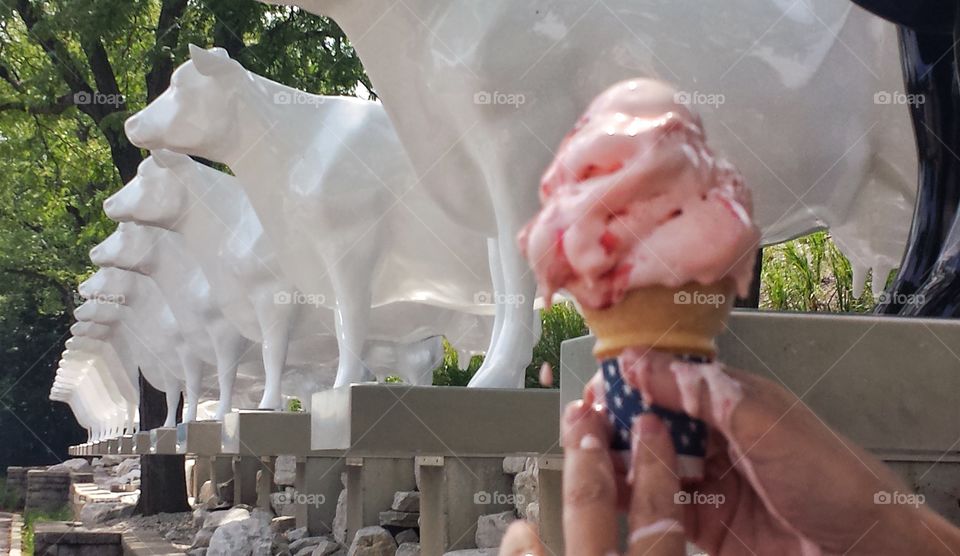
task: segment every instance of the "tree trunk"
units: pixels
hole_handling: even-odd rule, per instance
[[[152,515],[163,512],[171,513],[191,511],[187,498],[185,467],[185,457],[181,455],[141,455],[140,459],[141,463],[141,476],[140,495],[135,513],[145,515]],[[150,430],[161,426],[166,417],[166,403],[164,394],[151,386],[140,373],[139,377],[140,395],[140,431]],[[183,398],[181,398],[177,413],[179,417],[182,413]]]

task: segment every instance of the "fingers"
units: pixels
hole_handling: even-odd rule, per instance
[[[632,466],[633,489],[628,518],[628,555],[666,556],[680,556],[685,554],[685,538],[683,532],[681,507],[674,498],[680,491],[680,483],[676,471],[676,455],[669,433],[659,417],[650,413],[640,416],[634,423],[634,434],[635,444]]]
[[[606,387],[602,373],[599,369],[584,387],[583,396],[583,402],[586,406],[594,408],[604,419],[608,418],[606,414],[605,405],[606,398],[605,393]],[[625,511],[629,503],[629,488],[626,483],[627,467],[627,461],[618,454],[613,452],[608,452],[613,466],[618,496],[617,503],[618,511]],[[609,425],[605,424],[606,432],[604,438],[608,438],[611,433]]]
[[[584,387],[583,398],[584,403],[589,406],[601,405],[605,405],[605,388],[602,373],[598,370]]]
[[[540,540],[537,532],[534,526],[530,523],[524,520],[519,520],[512,523],[505,534],[498,552],[499,556],[546,556],[546,550]]]
[[[565,455],[563,479],[563,514],[564,536],[567,549],[586,556],[599,556],[617,552],[618,525],[616,507],[617,496],[613,465],[610,460],[608,430],[602,416],[588,404],[578,401],[567,405],[563,422],[563,439]]]

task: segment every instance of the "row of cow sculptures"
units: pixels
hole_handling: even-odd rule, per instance
[[[103,204],[118,230],[90,252],[99,270],[79,287],[83,298],[50,397],[68,403],[95,440],[137,428],[138,371],[168,398],[167,426],[174,425],[179,395],[185,392],[184,419],[220,418],[233,407],[283,408],[285,395],[308,401],[313,391],[396,374],[411,384],[429,384],[447,338],[466,362],[473,353],[487,354],[470,386],[520,389],[539,331],[535,280],[515,245],[516,232],[538,208],[537,183],[556,146],[592,97],[614,81],[639,75],[657,76],[679,84],[687,102],[697,103],[713,141],[739,166],[754,190],[757,219],[769,244],[827,227],[853,264],[856,283],[862,286],[867,270],[883,276],[900,261],[915,196],[915,158],[906,105],[882,101],[902,90],[894,28],[859,8],[830,0],[792,3],[776,0],[717,0],[717,6],[662,0],[611,0],[595,5],[569,0],[524,2],[320,0],[296,3],[308,11],[333,17],[351,38],[382,102],[307,94],[251,73],[220,49],[190,48],[191,59],[175,71],[167,91],[125,122],[129,141],[151,152],[134,179]],[[228,166],[232,175],[198,163],[191,156]],[[703,18],[704,13],[732,15],[726,19]],[[761,41],[752,30],[768,28]]]

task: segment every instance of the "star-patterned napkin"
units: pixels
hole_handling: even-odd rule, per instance
[[[608,415],[614,431],[611,448],[616,451],[629,451],[631,447],[631,431],[634,419],[643,413],[652,412],[660,417],[670,432],[678,456],[704,458],[706,451],[707,431],[705,423],[701,420],[692,418],[686,414],[647,404],[642,398],[641,393],[626,382],[621,373],[621,366],[619,358],[610,358],[602,361],[601,366],[606,392],[605,396]],[[695,360],[695,357],[683,357],[687,360]]]

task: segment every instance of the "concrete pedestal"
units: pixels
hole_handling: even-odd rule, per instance
[[[340,476],[346,469],[346,459],[342,456],[332,455],[330,456],[298,456],[297,463],[295,491],[298,496],[295,500],[297,527],[307,527],[311,535],[327,535],[332,533],[338,498],[344,487]]]
[[[194,422],[181,423],[177,425],[177,453],[209,457],[221,453],[221,423],[216,421],[192,421]]]
[[[190,495],[196,498],[199,494],[204,483],[212,478],[211,471],[211,456],[197,456],[194,461],[192,476],[192,483],[189,487]]]
[[[562,526],[562,474],[563,460],[562,456],[546,456],[538,459],[539,507],[539,533],[542,541],[550,554],[565,554]]]
[[[271,510],[271,500],[270,496],[273,491],[273,480],[275,468],[275,462],[276,458],[272,456],[260,457],[260,469],[257,475],[257,506],[266,510]]]
[[[421,502],[419,521],[423,556],[439,555],[449,550],[473,547],[478,516],[512,508],[512,481],[501,469],[505,455],[539,455],[559,453],[559,392],[555,390],[504,390],[449,387],[414,387],[403,385],[358,384],[314,394],[312,401],[311,449],[318,451],[343,451],[347,457],[347,536],[352,536],[359,527],[378,524],[379,512],[389,510],[395,491],[412,490],[414,458],[419,462]],[[474,504],[475,495],[482,503],[489,494],[491,504]]]
[[[113,455],[120,455],[120,438],[112,438],[107,441],[107,453]]]
[[[220,486],[233,478],[233,456],[213,456],[209,458],[210,466],[210,479],[216,494],[222,502],[228,494],[221,491]],[[232,500],[232,494],[230,494],[230,500]]]
[[[227,414],[222,424],[221,444],[224,453],[252,456],[303,455],[310,452],[310,414],[306,413],[243,410]]]
[[[177,436],[177,428],[155,428],[150,431],[151,447],[151,453],[158,455],[177,455],[177,450],[176,440]]]
[[[422,456],[415,459],[419,468],[421,497],[421,550],[423,555],[439,555],[451,550],[474,548],[478,517],[483,515],[492,514],[514,509],[514,498],[512,490],[513,478],[503,472],[503,457],[460,457]]]
[[[151,454],[152,448],[151,435],[150,431],[140,431],[135,434],[133,438],[133,453],[139,455]]]
[[[234,455],[232,459],[232,463],[234,499],[233,500],[234,504],[246,504],[252,506],[257,505],[257,474],[261,469],[261,462],[259,458],[251,456],[238,456]]]
[[[512,390],[451,387],[421,387],[386,384],[355,384],[346,387],[318,392],[312,398],[311,446],[313,450],[348,450],[350,455],[428,454],[433,455],[495,455],[521,453],[539,454],[557,453],[559,394],[556,390]]]
[[[122,455],[134,455],[134,448],[133,444],[134,436],[132,435],[125,435],[119,438],[119,446],[118,453]]]
[[[346,477],[347,539],[352,540],[359,529],[365,526],[379,524],[380,513],[390,509],[396,491],[409,491],[417,489],[414,467],[414,459],[410,457],[348,457],[345,462],[346,466]]]

